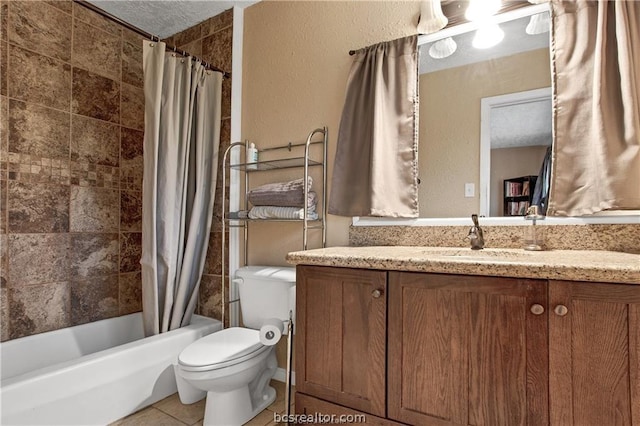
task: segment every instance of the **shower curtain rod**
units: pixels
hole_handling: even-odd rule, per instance
[[[108,19],[125,27],[130,30],[147,38],[153,41],[162,41],[158,36],[149,33],[133,25],[90,3],[85,0],[72,0],[76,3]],[[222,73],[224,78],[230,78],[231,74],[195,56],[191,55],[187,52],[174,46],[167,44],[166,48],[175,52],[183,56],[192,56],[193,60],[200,60],[204,67]]]

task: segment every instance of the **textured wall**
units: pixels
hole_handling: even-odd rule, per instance
[[[222,155],[230,143],[231,101],[231,78],[223,79],[222,94],[222,123],[221,127],[219,169],[214,207],[214,215],[205,268],[201,283],[198,313],[207,316],[220,319],[221,285],[221,230],[222,168]],[[232,66],[232,59],[233,9],[224,12],[168,38],[167,42],[198,57],[227,72],[231,72]],[[228,259],[225,266],[228,272]],[[228,200],[228,186],[227,188],[227,204]],[[227,174],[227,186],[229,182]]]
[[[1,339],[5,340],[139,311],[141,307],[140,275],[142,154],[144,111],[141,37],[70,1],[2,1],[1,61],[0,192],[2,209],[0,222],[2,325]]]
[[[352,59],[348,54],[349,50],[409,35],[415,33],[419,7],[419,2],[390,1],[263,1],[245,9],[243,69],[243,97],[242,136],[256,142],[259,149],[282,144],[291,141],[303,141],[312,129],[324,125],[329,126],[329,176],[332,174],[340,116],[344,100],[346,83]],[[297,224],[259,224],[251,227],[249,257],[252,264],[286,265],[284,258],[287,252],[301,249],[301,226]],[[351,218],[328,216],[328,245],[348,245],[348,231]],[[255,178],[255,184],[260,183],[259,179],[278,181],[299,176],[299,171],[293,170]],[[312,233],[311,247],[318,247],[317,235]]]

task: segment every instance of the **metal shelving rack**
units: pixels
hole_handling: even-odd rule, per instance
[[[222,318],[225,318],[225,256],[227,249],[226,234],[227,228],[235,227],[243,229],[244,247],[244,264],[247,265],[248,255],[249,222],[302,222],[303,250],[307,250],[308,242],[308,231],[312,229],[319,229],[322,233],[322,247],[326,247],[326,227],[327,205],[326,195],[327,185],[327,151],[328,130],[327,126],[310,131],[305,143],[289,143],[285,145],[262,149],[260,153],[288,150],[290,152],[304,148],[304,155],[271,160],[265,160],[254,163],[246,163],[230,164],[230,153],[233,148],[248,150],[250,141],[232,143],[225,151],[223,156],[222,209],[222,245],[221,249],[222,269]],[[303,219],[265,219],[229,218],[226,203],[226,172],[233,169],[243,171],[244,177],[245,196],[242,210],[248,211],[248,194],[250,186],[250,174],[293,168],[303,168],[304,183],[308,181],[310,167],[322,167],[322,190],[317,200],[322,204],[322,209],[317,220],[308,220],[308,203],[304,203]],[[322,158],[311,159],[311,149],[312,145],[321,145],[322,153]],[[308,199],[309,186],[304,185],[304,201]],[[322,138],[318,141],[316,136],[321,134]]]
[[[245,153],[249,146],[249,141],[232,143],[225,151],[223,158],[222,205],[222,232],[221,265],[222,271],[221,308],[222,322],[224,328],[225,308],[225,272],[226,236],[227,227],[238,227],[243,229],[244,239],[244,265],[248,263],[248,226],[250,222],[301,222],[303,226],[303,250],[307,250],[308,240],[308,230],[313,229],[320,229],[322,233],[322,247],[326,247],[327,185],[327,153],[328,127],[314,129],[303,143],[289,143],[285,145],[262,149],[260,153],[286,150],[290,151],[304,147],[304,156],[290,157],[273,160],[265,160],[254,163],[248,163],[230,164],[229,153],[234,147],[244,147]],[[228,217],[226,202],[226,171],[233,169],[244,171],[244,179],[245,193],[243,210],[248,211],[248,194],[250,186],[249,177],[251,173],[285,169],[290,168],[303,168],[304,196],[303,219],[241,219]],[[308,183],[309,167],[322,167],[322,188],[321,195],[318,199],[322,204],[322,210],[317,220],[309,220],[307,203],[309,190]],[[289,418],[290,410],[293,332],[294,325],[291,319],[288,323],[287,344],[287,364],[285,401],[287,418]],[[322,160],[315,160],[310,158],[310,147],[321,143],[322,153]],[[322,139],[314,141],[315,135],[322,135]]]

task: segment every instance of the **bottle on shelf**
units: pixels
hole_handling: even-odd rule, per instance
[[[258,155],[258,151],[256,147],[255,148],[255,143],[252,142],[246,150],[246,158],[247,168],[250,169],[257,169]]]

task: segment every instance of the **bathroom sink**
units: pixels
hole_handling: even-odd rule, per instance
[[[435,249],[424,249],[423,254],[427,256],[442,257],[447,257],[463,259],[470,259],[479,260],[483,259],[500,260],[512,260],[525,259],[531,257],[532,253],[521,250],[513,249],[484,249],[480,250],[462,249],[453,248],[449,249],[443,249],[437,248]]]

